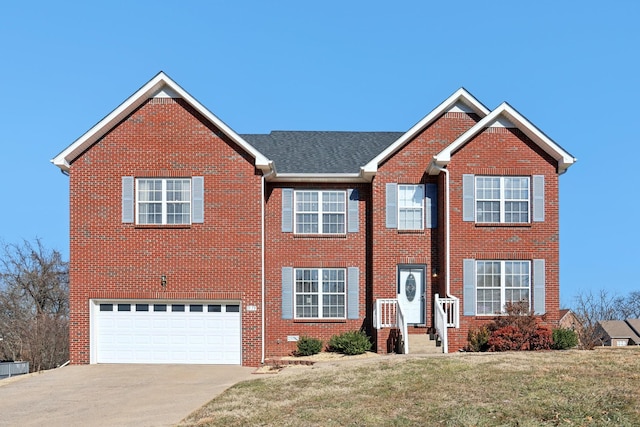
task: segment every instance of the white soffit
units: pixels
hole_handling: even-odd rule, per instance
[[[557,144],[508,104],[505,102],[499,106],[434,157],[435,163],[439,166],[444,167],[450,162],[452,154],[459,149],[476,135],[481,132],[486,128],[495,127],[516,128],[520,130],[558,162],[558,173],[563,173],[577,160],[570,154]]]
[[[361,168],[364,175],[371,175],[376,173],[379,165],[381,163],[392,155],[443,114],[449,112],[461,112],[478,114],[481,118],[489,114],[489,110],[465,89],[461,87],[453,94],[439,105],[396,141],[368,163]]]
[[[64,171],[68,171],[73,160],[98,140],[128,115],[150,98],[182,98],[255,159],[255,166],[265,170],[271,166],[271,162],[255,148],[248,143],[164,73],[160,72],[152,79],[127,99],[119,106],[54,158],[50,161]]]

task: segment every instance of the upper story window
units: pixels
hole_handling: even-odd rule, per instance
[[[398,230],[423,230],[424,206],[424,185],[414,185],[398,184]]]
[[[125,175],[122,179],[122,223],[135,223],[139,225],[189,225],[193,223],[202,223],[204,219],[204,177],[196,176],[188,178],[136,178]]]
[[[497,177],[477,176],[475,184],[476,198],[476,221],[482,223],[529,223],[530,204],[529,177]]]
[[[462,207],[463,221],[490,224],[525,224],[545,221],[545,175],[521,176],[476,176],[472,174],[463,174],[462,179],[462,185],[463,200]]]
[[[136,201],[137,223],[142,225],[151,224],[189,224],[191,220],[191,179],[156,179],[142,178],[136,180],[137,197]]]
[[[346,191],[327,191],[305,190],[304,191],[294,191],[295,203],[295,232],[299,234],[344,234],[346,231],[345,227],[346,213]]]
[[[437,184],[433,183],[421,184],[409,184],[387,183],[385,187],[385,224],[386,228],[401,230],[419,230],[437,228],[437,212],[438,214],[437,201],[438,193]]]

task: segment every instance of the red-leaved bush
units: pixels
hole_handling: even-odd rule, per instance
[[[489,335],[486,345],[479,341],[482,337],[481,330],[474,330],[469,332],[469,340],[468,351],[511,351],[544,350],[551,349],[553,343],[552,330],[546,326],[539,325],[539,320],[529,308],[527,301],[506,304],[505,311],[506,315],[496,317],[494,321],[482,329]]]
[[[494,330],[488,341],[489,351],[510,351],[525,350],[528,345],[526,338],[520,329],[512,325],[507,326]]]
[[[529,341],[529,350],[548,350],[552,348],[553,340],[553,333],[552,329],[546,326],[538,326],[535,332]]]

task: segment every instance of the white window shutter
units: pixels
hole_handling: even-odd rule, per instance
[[[347,319],[359,319],[359,267],[349,267],[347,270]]]
[[[204,223],[204,176],[196,176],[192,178],[192,223]]]
[[[463,174],[463,217],[463,221],[475,221],[475,178],[473,174]]]
[[[544,221],[545,217],[545,194],[544,190],[545,182],[545,175],[533,175],[533,190],[532,188],[533,195],[533,222],[540,222]]]
[[[134,223],[134,177],[128,176],[124,176],[122,179],[122,223]]]
[[[282,314],[282,319],[293,319],[293,267],[282,267],[282,290],[281,294]]]
[[[282,191],[282,227],[281,232],[293,232],[293,189],[289,188],[283,188]]]
[[[386,228],[398,228],[398,216],[397,193],[397,183],[386,183]]]
[[[348,200],[347,201],[347,232],[354,233],[359,232],[359,193],[358,189],[349,189],[347,193]]]

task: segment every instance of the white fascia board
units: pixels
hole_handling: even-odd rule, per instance
[[[355,183],[370,182],[370,179],[360,173],[318,173],[314,174],[310,173],[281,173],[277,174],[272,174],[265,179],[270,182],[282,182],[315,183]]]
[[[72,161],[118,123],[148,99],[168,86],[168,92],[173,93],[182,98],[248,153],[255,159],[255,166],[264,170],[268,169],[270,164],[269,160],[230,128],[164,73],[160,72],[153,78],[94,126],[54,158],[50,161],[63,170],[68,171]]]
[[[434,157],[435,163],[441,167],[445,166],[450,162],[452,154],[459,149],[476,135],[503,117],[507,119],[558,162],[558,172],[561,174],[577,160],[547,136],[534,125],[507,103],[504,102],[458,138]]]
[[[387,159],[430,124],[442,114],[452,108],[456,103],[461,102],[468,106],[477,114],[481,117],[488,115],[490,111],[465,89],[461,87],[453,94],[434,109],[397,140],[362,168],[362,174],[375,174],[380,163]]]

